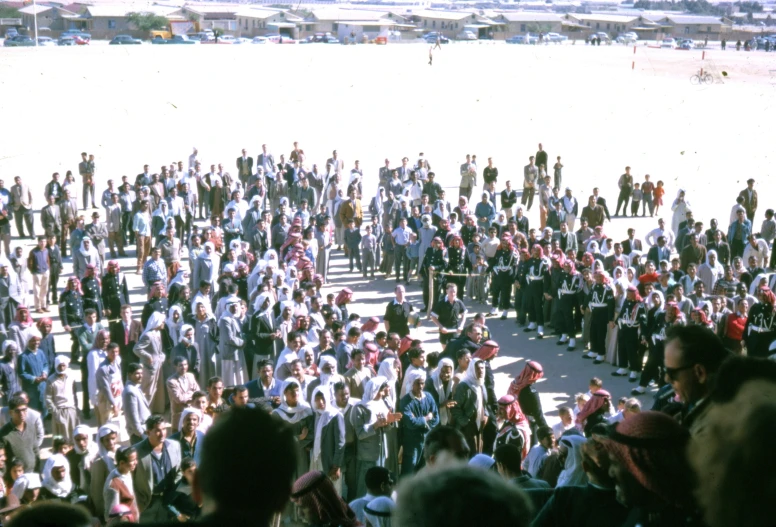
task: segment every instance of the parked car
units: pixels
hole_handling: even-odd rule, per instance
[[[199,42],[206,42],[215,40],[214,34],[210,31],[201,31],[193,34],[185,35],[191,40],[195,40]]]
[[[442,36],[441,33],[434,31],[431,32],[428,32],[422,35],[421,39],[422,38],[426,40],[432,38],[436,39],[438,36]]]
[[[253,38],[251,42],[254,44],[267,44],[272,42],[266,37],[262,36],[261,36],[257,36]]]
[[[320,43],[328,43],[337,44],[341,42],[338,39],[332,36],[331,33],[316,33],[313,37],[313,42]]]
[[[615,40],[618,43],[624,44],[628,45],[636,43],[638,37],[635,33],[631,32],[627,32],[619,35]]]
[[[142,40],[133,38],[129,35],[118,35],[112,39],[109,43],[111,45],[138,45],[142,44]]]
[[[297,44],[297,41],[290,37],[285,35],[280,35],[279,44]]]
[[[512,44],[537,44],[539,40],[539,36],[528,34],[520,34],[506,39],[506,42]]]
[[[675,39],[670,37],[668,38],[664,38],[661,43],[661,48],[677,49],[677,43]]]
[[[437,38],[441,44],[448,44],[450,41],[450,39],[444,36],[440,35],[438,37],[436,36],[430,36],[425,38],[425,41],[430,44],[434,44],[437,42]]]
[[[222,35],[218,37],[217,42],[220,44],[233,44],[237,43],[237,39],[232,35]]]
[[[56,46],[57,42],[52,39],[51,37],[45,36],[39,36],[38,39],[38,45],[41,46]]]
[[[80,30],[65,30],[59,37],[72,37],[74,40],[76,45],[88,45],[91,39],[91,35]]]
[[[456,39],[459,40],[465,40],[469,41],[476,40],[478,39],[477,35],[473,32],[468,30],[465,30],[456,35]]]
[[[18,36],[18,30],[15,28],[10,28],[6,31],[4,39],[11,39],[14,37]]]
[[[545,35],[545,40],[548,40],[549,42],[556,43],[560,43],[564,42],[568,40],[568,36],[557,34],[559,33],[550,32]]]
[[[10,39],[6,39],[4,42],[4,46],[9,47],[26,47],[35,46],[35,42],[32,37],[25,35],[18,35]]]
[[[164,41],[164,43],[169,44],[179,44],[184,45],[195,44],[199,44],[200,42],[199,40],[195,40],[190,38],[186,35],[173,35],[171,39]]]
[[[598,32],[593,35],[601,40],[601,42],[607,43],[611,43],[611,39],[609,35],[605,32]]]
[[[680,49],[686,50],[690,50],[695,48],[695,44],[693,40],[688,38],[681,38],[677,40],[677,47]]]
[[[58,39],[57,44],[60,46],[75,46],[76,44],[74,37],[70,36],[62,36]]]
[[[269,42],[277,44],[279,44],[281,40],[281,36],[278,34],[268,34],[270,35],[265,35],[265,38],[267,38]]]

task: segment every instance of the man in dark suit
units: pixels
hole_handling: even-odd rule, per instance
[[[600,205],[603,209],[607,220],[611,221],[610,213],[605,199],[599,195],[599,191],[598,187],[593,189],[593,194],[596,199],[596,205]]]
[[[634,228],[627,229],[628,237],[629,238],[620,243],[623,249],[623,253],[630,256],[633,251],[643,252],[642,245],[642,241],[635,238],[635,234],[636,232]]]
[[[237,172],[240,180],[243,184],[245,186],[248,180],[253,172],[254,161],[252,157],[248,156],[246,149],[242,149],[242,156],[238,157],[236,161]]]
[[[110,323],[109,327],[111,342],[116,342],[119,346],[119,354],[121,358],[122,382],[127,383],[128,365],[138,360],[133,351],[135,345],[139,338],[142,331],[141,322],[132,319],[132,307],[127,304],[122,306],[120,311],[121,319]]]
[[[659,268],[659,263],[663,260],[670,261],[671,253],[670,249],[666,246],[666,238],[663,236],[659,236],[657,240],[658,245],[651,247],[648,253],[648,261],[653,262],[656,268]]]
[[[754,217],[758,206],[758,198],[757,191],[753,189],[755,181],[753,178],[747,179],[747,188],[740,192],[739,196],[743,197],[744,201],[742,204],[746,211],[746,216],[749,221],[754,221]]]
[[[246,360],[246,364],[252,375],[256,370],[254,363],[260,360],[268,359],[273,360],[278,356],[279,348],[282,344],[282,336],[274,317],[271,308],[272,300],[269,294],[263,293],[257,299],[258,308],[257,312],[252,317],[250,323],[250,330],[251,340],[245,350]]]

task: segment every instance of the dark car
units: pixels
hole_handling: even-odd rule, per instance
[[[430,44],[435,44],[438,39],[441,44],[448,44],[450,41],[450,39],[442,35],[428,35],[424,37],[425,41]]]
[[[58,40],[58,42],[57,42],[59,46],[74,46],[76,45],[75,38],[71,36],[61,36]]]
[[[112,39],[109,43],[111,45],[138,45],[142,44],[142,41],[134,38],[129,35],[118,35]]]
[[[10,39],[6,39],[3,46],[10,47],[22,47],[35,46],[35,41],[30,36],[24,35],[18,35]]]

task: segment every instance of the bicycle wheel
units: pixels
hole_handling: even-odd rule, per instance
[[[697,74],[690,77],[691,84],[695,85],[699,85],[701,83],[701,79],[699,75],[698,76]]]
[[[703,75],[703,82],[707,84],[713,84],[714,82],[713,76],[711,74],[707,73]]]

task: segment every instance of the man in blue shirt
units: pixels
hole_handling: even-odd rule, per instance
[[[407,373],[407,383],[411,385],[411,391],[401,398],[399,405],[399,410],[402,415],[402,443],[403,447],[402,470],[402,476],[414,473],[416,465],[420,460],[426,434],[439,424],[438,408],[432,396],[424,390],[426,379],[426,373],[422,370],[413,370]]]
[[[489,199],[489,195],[486,193],[482,193],[482,201],[475,206],[475,215],[477,219],[477,226],[487,230],[494,220],[496,216],[496,212],[492,204]]]

